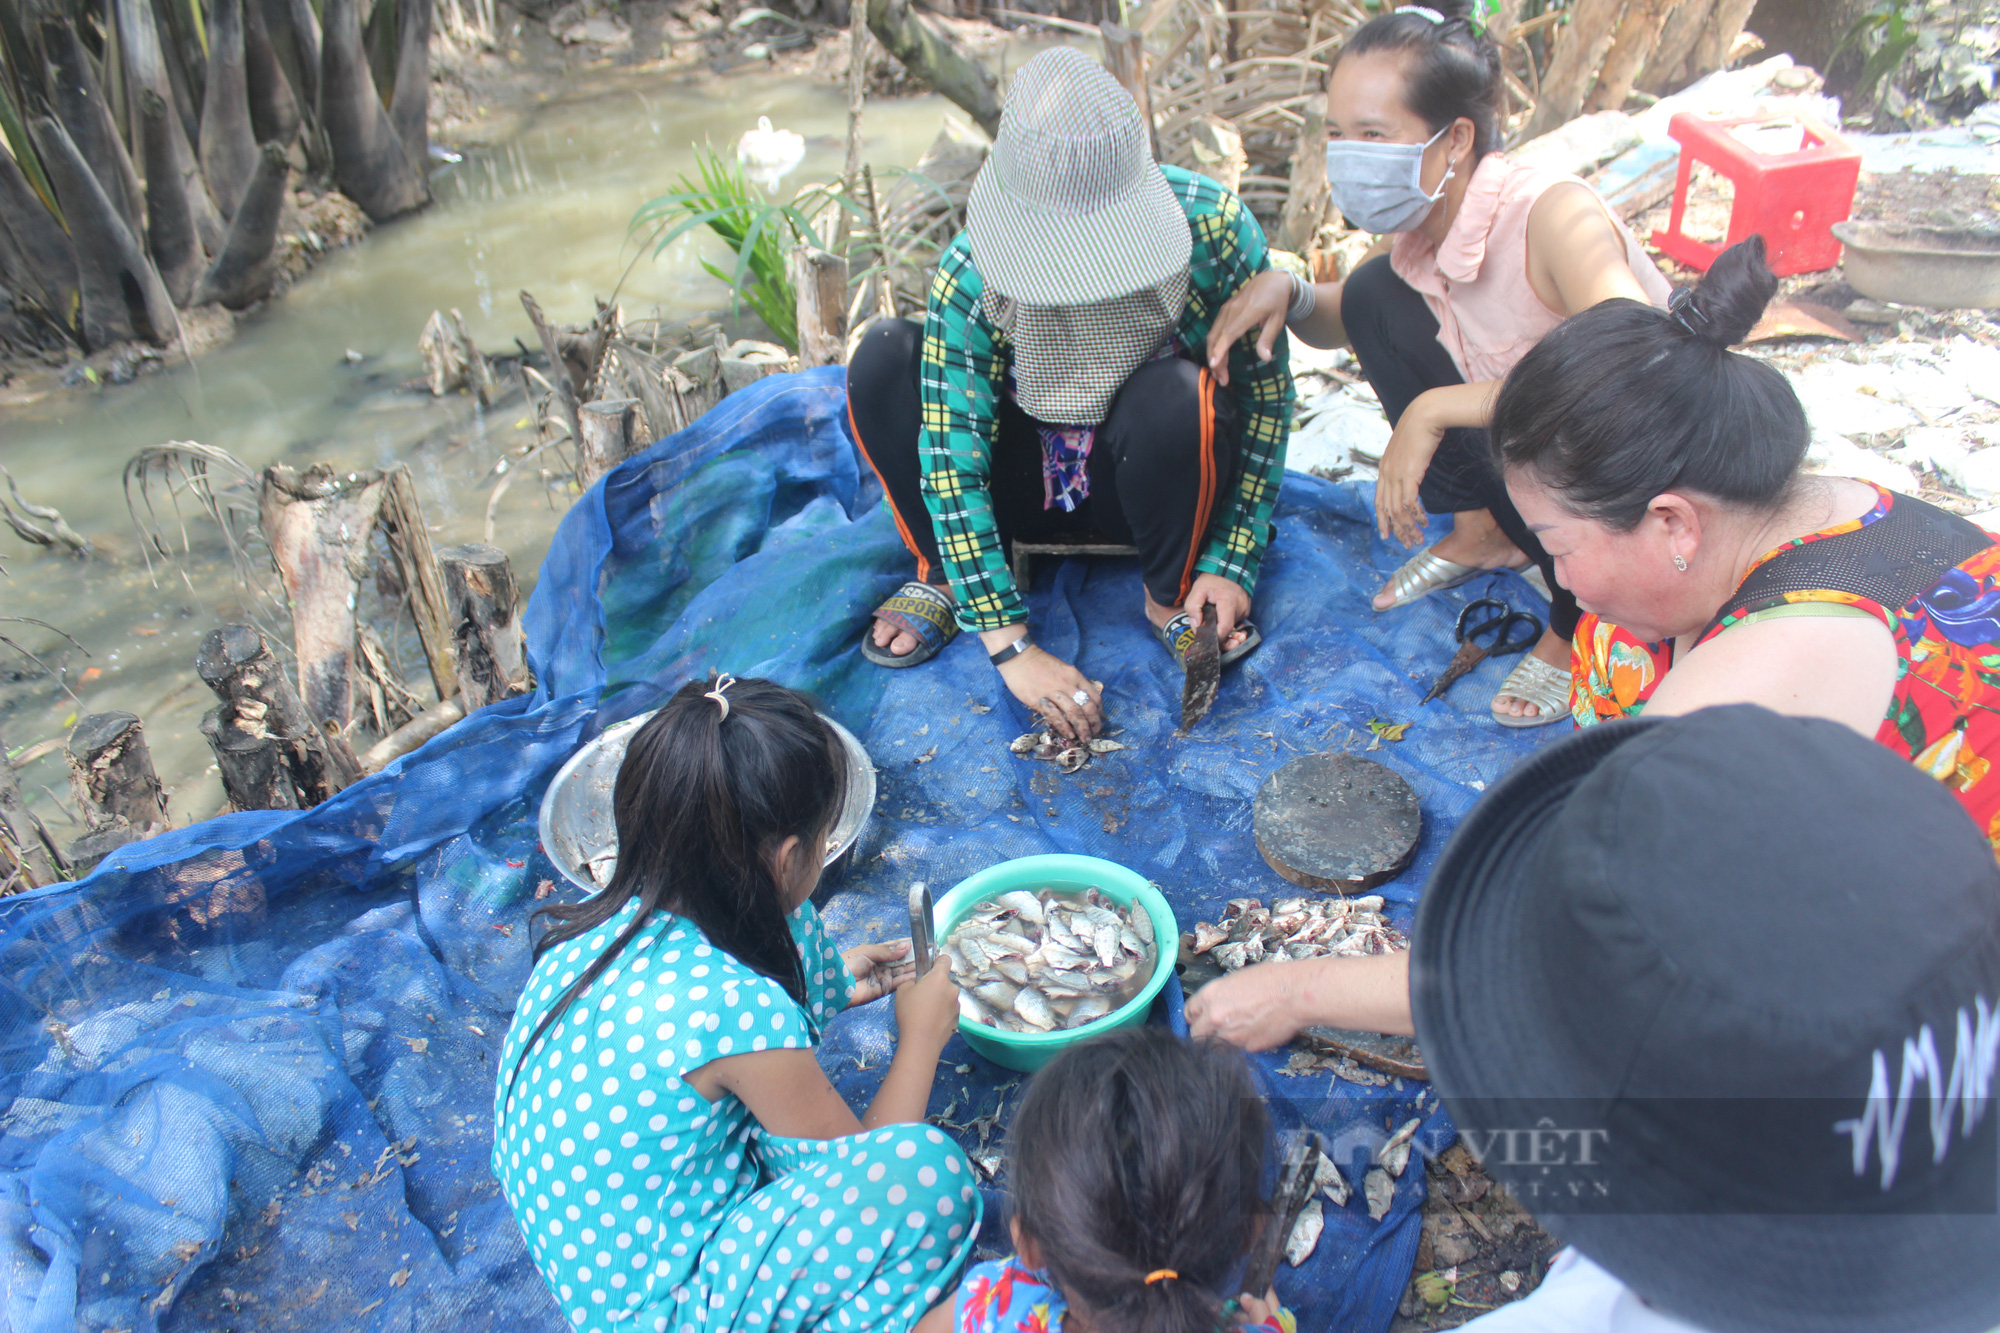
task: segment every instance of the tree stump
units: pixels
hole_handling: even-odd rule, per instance
[[[85,818],[89,831],[71,845],[66,857],[79,873],[85,873],[116,848],[166,830],[168,824],[166,795],[156,775],[139,718],[126,712],[110,712],[82,718],[72,731],[67,750],[73,794]]]
[[[250,762],[244,755],[253,742],[276,754],[297,793],[288,804],[244,806],[232,789],[231,800],[241,808],[306,808],[325,799],[360,777],[360,766],[347,742],[324,735],[260,633],[251,626],[238,624],[212,631],[203,641],[196,658],[196,671],[224,703],[213,735],[205,719],[203,729],[223,770],[226,789],[234,765],[242,792],[269,789],[260,785],[265,761]],[[226,744],[218,744],[217,734],[229,733]]]
[[[585,404],[579,409],[580,435],[577,440],[577,481],[580,488],[587,489],[641,446],[638,437],[638,398],[601,399]]]
[[[506,553],[498,548],[479,543],[444,548],[437,553],[455,623],[459,697],[466,714],[526,689],[528,680],[519,615],[519,591]]]
[[[300,693],[312,718],[343,734],[352,716],[356,600],[360,577],[368,569],[372,533],[387,490],[386,478],[378,471],[337,477],[329,465],[319,463],[301,473],[281,463],[265,469],[260,500],[261,523],[292,606]]]
[[[1542,80],[1534,111],[1520,138],[1528,141],[1574,118],[1581,109],[1610,50],[1625,8],[1624,0],[1577,0],[1555,39],[1547,71]]]
[[[1325,163],[1325,115],[1320,99],[1314,99],[1306,108],[1291,166],[1289,192],[1278,229],[1271,241],[1275,248],[1305,254],[1325,219],[1331,198]]]
[[[800,369],[845,363],[848,278],[845,259],[810,245],[801,245],[792,250],[787,267],[796,292]]]
[[[206,712],[199,726],[214,755],[226,796],[234,810],[294,810],[299,808],[297,788],[286,760],[285,744],[256,724],[246,728],[226,704]]]
[[[445,586],[418,499],[413,474],[405,463],[388,472],[379,518],[425,652],[433,684],[440,700],[449,698],[457,687],[453,626]]]

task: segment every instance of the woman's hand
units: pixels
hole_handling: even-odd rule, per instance
[[[1293,1000],[1297,962],[1270,962],[1247,967],[1207,983],[1186,1004],[1185,1015],[1192,1038],[1218,1037],[1247,1051],[1262,1051],[1288,1043],[1303,1024],[1295,1015]]]
[[[898,1030],[899,1050],[904,1047],[928,1051],[933,1059],[958,1029],[958,992],[947,960],[936,961],[926,975],[899,988],[895,993],[895,1013]]]
[[[899,989],[915,977],[914,961],[909,959],[911,940],[905,939],[860,945],[843,953],[842,958],[854,981],[848,1005],[852,1008],[869,1003]]]
[[[1260,359],[1267,362],[1273,358],[1275,339],[1285,327],[1293,290],[1289,275],[1273,268],[1254,277],[1223,305],[1209,331],[1206,342],[1207,365],[1220,385],[1229,385],[1229,355],[1234,346],[1252,330],[1257,330],[1256,351]]]
[[[1379,532],[1385,540],[1392,536],[1408,547],[1415,547],[1422,539],[1428,518],[1419,497],[1419,487],[1444,435],[1445,425],[1437,420],[1427,393],[1413,400],[1396,426],[1385,449],[1379,471],[1375,498]]]
[[[1033,647],[998,667],[1001,677],[1015,697],[1029,709],[1039,714],[1058,735],[1078,745],[1096,735],[1102,727],[1101,687],[1085,678],[1076,668],[1040,648]]]
[[[1236,627],[1248,618],[1251,607],[1251,596],[1235,581],[1214,573],[1203,573],[1193,581],[1183,608],[1196,626],[1201,623],[1203,606],[1211,603],[1216,607],[1218,619],[1218,638],[1221,649],[1226,652],[1237,647],[1246,635]]]

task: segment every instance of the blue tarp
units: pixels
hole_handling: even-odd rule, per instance
[[[1225,680],[1217,708],[1192,736],[1175,737],[1180,677],[1141,620],[1137,571],[1129,561],[1047,563],[1030,597],[1036,639],[1105,683],[1109,718],[1129,747],[1068,778],[1006,750],[1028,723],[968,635],[920,670],[879,671],[854,653],[859,625],[909,568],[878,490],[847,438],[838,370],[768,378],[607,477],[562,522],[525,617],[535,693],[479,712],[420,750],[309,812],[228,815],[121,850],[86,881],[0,901],[0,1280],[13,1333],[247,1329],[555,1330],[562,1324],[488,1171],[494,1059],[526,972],[537,886],[561,879],[538,850],[534,819],[547,781],[581,742],[709,668],[771,677],[812,692],[866,743],[879,769],[879,803],[864,839],[821,889],[822,910],[841,944],[906,934],[905,891],[917,879],[941,889],[1000,859],[1057,849],[1120,860],[1162,885],[1185,926],[1234,897],[1289,893],[1254,850],[1249,802],[1267,774],[1303,752],[1368,748],[1370,718],[1413,722],[1406,739],[1375,752],[1421,794],[1426,826],[1415,865],[1386,889],[1401,925],[1446,836],[1483,787],[1535,744],[1485,717],[1505,663],[1491,663],[1427,709],[1415,703],[1447,658],[1456,604],[1494,588],[1524,605],[1534,594],[1505,574],[1384,618],[1365,600],[1400,556],[1374,538],[1367,490],[1288,473],[1255,611],[1267,642]],[[1408,1171],[1380,1225],[1357,1202],[1331,1216],[1316,1255],[1279,1285],[1309,1330],[1384,1330],[1407,1280],[1418,1235],[1424,1173]],[[1409,1113],[1429,1115],[1434,1146],[1450,1129],[1429,1091],[1280,1075],[1268,1056],[1258,1066],[1280,1124],[1321,1128],[1349,1168]],[[888,1004],[837,1019],[821,1061],[857,1109],[873,1094],[889,1043]],[[961,1124],[1014,1105],[1019,1081],[953,1042],[930,1108]],[[1170,987],[1159,1017],[1179,1025],[1180,993]],[[1001,1209],[990,1206],[987,1242],[999,1244]]]

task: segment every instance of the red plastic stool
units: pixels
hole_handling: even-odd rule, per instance
[[[1831,233],[1831,224],[1849,218],[1862,158],[1830,128],[1808,117],[1787,113],[1712,119],[1681,111],[1670,120],[1669,133],[1682,147],[1669,227],[1653,232],[1653,244],[1675,259],[1705,272],[1724,249],[1754,234],[1764,235],[1771,269],[1779,276],[1829,269],[1840,261],[1841,246]],[[1692,165],[1698,160],[1733,182],[1734,196],[1727,238],[1722,246],[1710,245],[1683,234]],[[1776,152],[1761,151],[1735,132],[1746,125],[1756,137],[1796,138],[1798,148]]]

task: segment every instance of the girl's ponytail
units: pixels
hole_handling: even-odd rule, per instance
[[[598,978],[659,908],[697,924],[713,945],[782,986],[802,1006],[807,1000],[803,966],[789,926],[785,892],[773,869],[772,854],[788,837],[799,836],[810,855],[838,816],[846,793],[842,744],[803,695],[768,680],[723,677],[684,684],[631,739],[611,796],[620,846],[616,871],[605,889],[573,905],[551,904],[536,913],[557,923],[534,944],[535,959],[615,918],[630,902],[640,905],[632,919],[552,1004],[523,1047],[523,1053]]]

